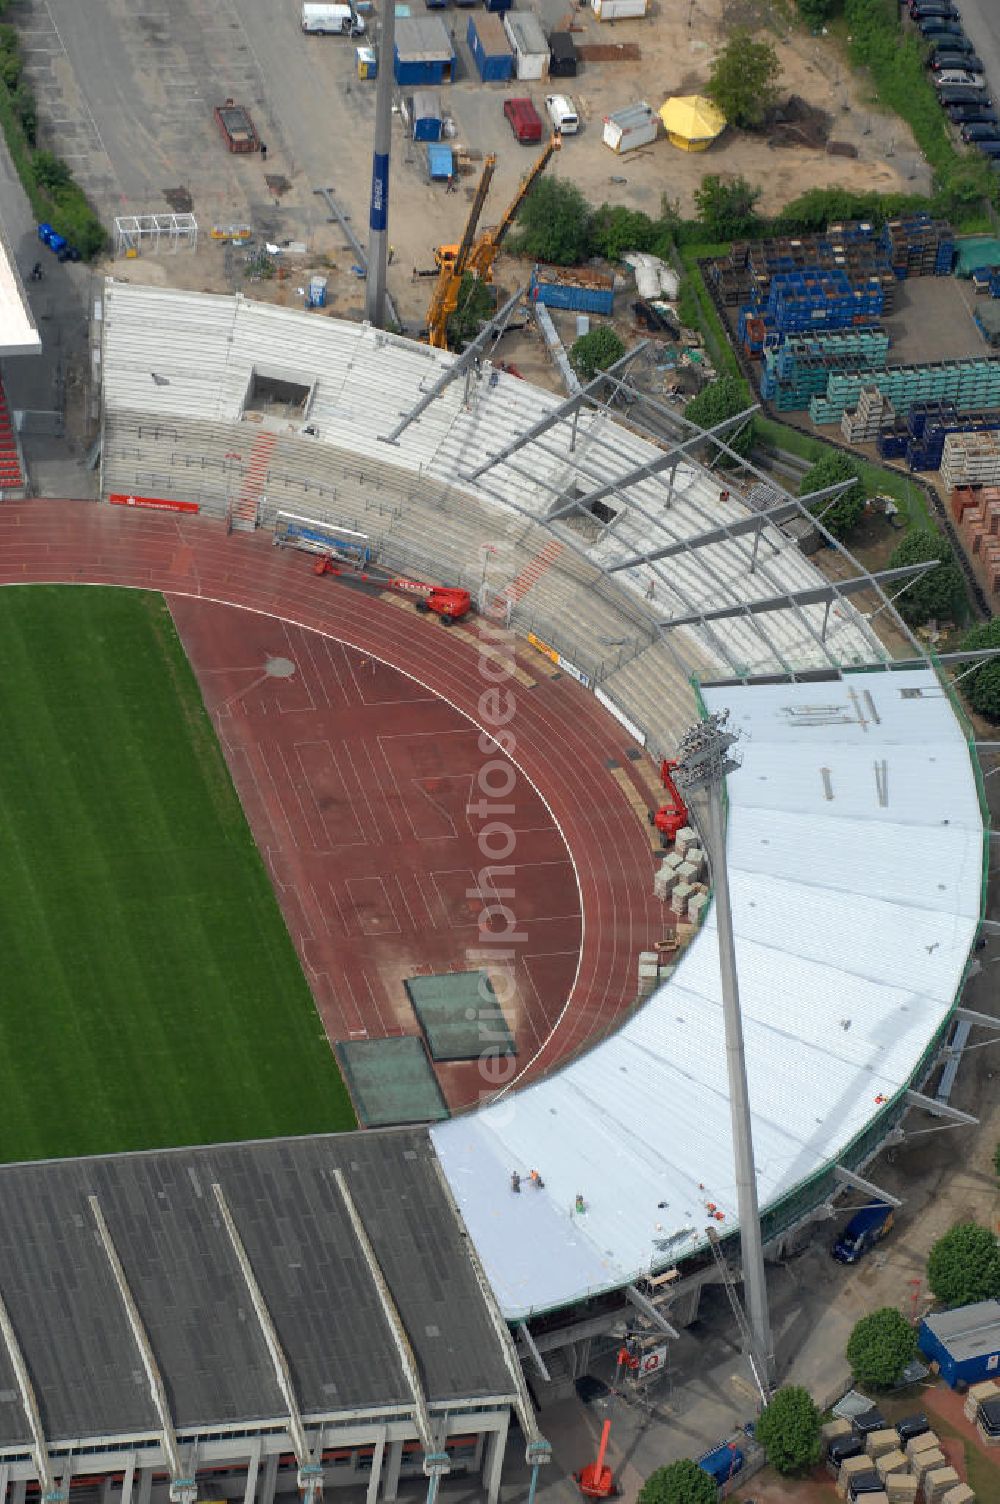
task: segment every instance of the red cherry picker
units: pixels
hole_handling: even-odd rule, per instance
[[[395,575],[373,563],[366,563],[361,567],[334,553],[329,553],[317,558],[312,571],[319,576],[330,574],[343,577],[347,582],[370,586],[380,590],[391,590],[412,597],[419,612],[437,614],[445,626],[461,620],[470,613],[472,606],[470,592],[462,588],[439,585]]]
[[[664,804],[654,813],[650,812],[648,816],[649,823],[655,827],[660,834],[662,846],[666,847],[672,843],[681,829],[688,823],[689,817],[688,809],[671,775],[678,766],[678,760],[666,760],[661,761],[660,772],[661,782],[670,799],[670,803]]]

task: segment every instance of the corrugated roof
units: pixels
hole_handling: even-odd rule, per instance
[[[945,1346],[955,1361],[959,1362],[997,1352],[1000,1348],[1000,1301],[987,1300],[953,1310],[931,1314],[924,1318],[924,1324]]]
[[[395,52],[398,58],[411,62],[430,62],[451,61],[454,56],[454,49],[447,28],[439,16],[432,16],[413,19],[399,18],[395,25]]]
[[[504,24],[514,48],[522,55],[542,55],[547,59],[549,55],[549,46],[542,28],[536,16],[531,12],[522,12],[508,11],[504,17]]]
[[[907,1085],[953,1004],[978,925],[983,827],[965,738],[932,671],[910,671],[819,685],[760,686],[703,692],[710,710],[727,709],[743,734],[743,768],[729,778],[729,867],[760,1203],[764,1210],[829,1166]],[[616,1034],[551,1078],[504,1102],[430,1130],[455,1195],[505,1312],[512,1319],[624,1283],[704,1245],[709,1201],[724,1213],[723,1232],[738,1225],[717,943],[711,914],[673,976]],[[534,1167],[543,1175],[545,1191],[512,1196],[507,1188],[510,1172]],[[849,689],[862,684],[876,710],[861,723]],[[887,764],[888,804],[879,801],[874,768]],[[572,1211],[577,1193],[587,1202],[585,1216]],[[822,768],[827,769],[834,798],[826,799]]]
[[[212,1182],[220,1182],[289,1362],[300,1408],[308,1416],[361,1407],[412,1404],[395,1346],[332,1173],[341,1167],[402,1317],[431,1402],[510,1393],[511,1383],[454,1215],[423,1132],[385,1132],[295,1139],[0,1168],[0,1263],[3,1293],[33,1380],[49,1440],[159,1430],[141,1364],[105,1255],[95,1235],[88,1195],[97,1195],[156,1355],[178,1427],[281,1417],[284,1407],[245,1283],[212,1199]],[[0,1445],[27,1439],[20,1405],[0,1400]],[[17,1389],[0,1353],[0,1394]]]

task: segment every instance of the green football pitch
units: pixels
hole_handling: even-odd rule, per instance
[[[344,1129],[354,1125],[352,1107],[198,690],[162,597],[151,593],[83,587],[10,587],[0,590],[0,1155],[3,1161]]]

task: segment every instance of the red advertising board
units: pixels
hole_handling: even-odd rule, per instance
[[[192,502],[140,496],[122,493],[109,493],[109,502],[114,505],[184,513],[199,513],[200,505]]]

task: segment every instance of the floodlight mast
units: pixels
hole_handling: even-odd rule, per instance
[[[713,888],[720,963],[728,1076],[746,1312],[753,1351],[746,1355],[768,1390],[773,1383],[774,1359],[767,1296],[743,1036],[731,908],[726,862],[723,793],[726,774],[739,769],[740,761],[732,749],[739,738],[728,727],[728,711],[715,712],[681,736],[673,777],[685,792],[704,794],[705,818],[702,834],[706,838]]]

